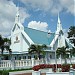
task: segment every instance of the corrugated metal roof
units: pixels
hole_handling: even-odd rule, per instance
[[[34,43],[39,44],[43,44],[50,45],[50,43],[51,43],[53,39],[55,34],[54,33],[48,34],[48,32],[46,32],[34,29],[25,27],[24,30]]]
[[[67,49],[68,48],[72,48],[73,47],[70,43],[65,40],[66,44]]]

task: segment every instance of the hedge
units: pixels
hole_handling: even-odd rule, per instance
[[[21,69],[9,70],[0,70],[0,75],[9,75],[9,72],[20,71],[27,70],[31,70],[33,68],[28,68],[30,69]]]

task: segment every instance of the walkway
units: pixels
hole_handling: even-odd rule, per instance
[[[15,74],[18,75],[32,75],[32,73],[25,73],[23,74]],[[41,75],[47,75],[45,73],[41,73]]]

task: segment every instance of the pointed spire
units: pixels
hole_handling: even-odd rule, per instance
[[[58,23],[60,24],[61,23],[59,15],[59,12],[58,14]]]
[[[17,10],[17,11],[15,19],[15,23],[16,23],[20,22],[20,18],[19,11],[19,5],[18,3]]]
[[[57,31],[63,30],[62,29],[62,27],[59,15],[59,12],[58,14],[58,18],[57,27]]]

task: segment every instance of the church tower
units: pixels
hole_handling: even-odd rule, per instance
[[[13,27],[11,31],[11,48],[13,51],[14,52],[20,52],[24,49],[21,49],[24,47],[21,46],[23,42],[22,41],[22,31],[24,31],[24,27],[21,23],[20,20],[19,7],[16,8],[17,10],[15,18],[15,22]]]
[[[58,16],[57,27],[56,33],[59,33],[62,29],[62,25],[60,19],[59,14],[58,12]]]
[[[56,35],[58,35],[58,47],[62,47],[65,46],[65,39],[62,27],[61,21],[59,16],[59,12],[58,14],[58,18],[57,25]]]
[[[24,30],[24,28],[22,24],[21,24],[19,11],[19,7],[17,7],[17,12],[15,17],[15,21],[14,28],[15,26],[19,27],[20,30]]]
[[[15,18],[15,23],[19,23],[20,21],[19,9],[19,7],[17,7],[17,12]]]

